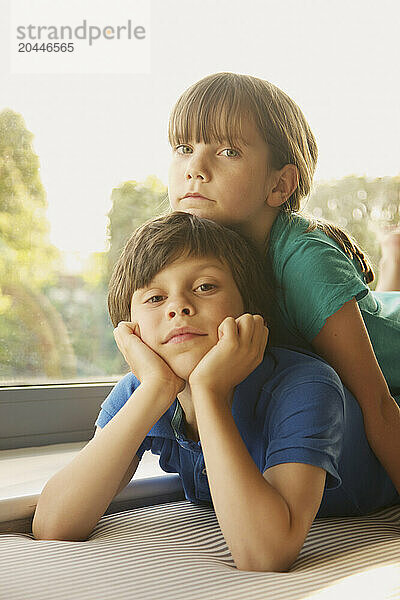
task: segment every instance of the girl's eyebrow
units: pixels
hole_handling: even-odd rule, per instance
[[[247,146],[250,144],[243,138],[231,139],[231,141],[230,142],[228,138],[225,138],[214,143],[221,145],[226,145],[236,147]]]
[[[252,144],[244,138],[239,138],[233,139],[232,138],[230,142],[227,136],[222,138],[210,140],[207,145],[215,144],[213,145],[225,145],[231,147],[235,147],[248,146]],[[184,140],[183,139],[176,142],[179,144],[188,144],[203,143],[205,144],[204,140],[199,140],[191,138]]]

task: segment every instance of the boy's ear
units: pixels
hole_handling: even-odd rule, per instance
[[[299,182],[299,175],[297,167],[292,164],[286,164],[283,168],[275,172],[272,176],[274,180],[273,186],[268,195],[266,201],[269,206],[275,208],[280,206],[288,200],[297,187]]]

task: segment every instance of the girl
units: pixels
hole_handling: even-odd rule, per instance
[[[361,408],[366,432],[370,445],[400,493],[400,379],[398,361],[400,346],[400,292],[372,292],[367,285],[375,278],[369,260],[352,238],[337,226],[300,215],[300,201],[309,194],[317,159],[317,144],[309,126],[299,107],[282,91],[268,82],[251,76],[228,73],[219,73],[205,77],[182,94],[172,111],[169,126],[169,140],[173,151],[169,175],[169,198],[172,209],[189,212],[234,228],[253,240],[260,251],[269,259],[277,291],[277,306],[271,334],[272,344],[290,344],[313,350],[329,362],[356,398]]]

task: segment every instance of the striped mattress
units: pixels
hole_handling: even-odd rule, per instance
[[[236,569],[212,508],[206,505],[195,505],[185,500],[177,502],[143,507],[105,516],[100,521],[86,542],[71,542],[36,540],[32,535],[19,533],[0,533],[0,600],[156,600],[262,600],[299,600],[305,598],[329,600],[389,600],[400,599],[400,505],[364,517],[328,518],[315,520],[298,558],[289,572],[281,573],[240,571]]]

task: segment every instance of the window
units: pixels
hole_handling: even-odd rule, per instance
[[[165,210],[169,153],[166,137],[167,114],[183,89],[208,73],[225,70],[252,74],[277,84],[300,104],[319,142],[319,165],[315,177],[316,186],[307,208],[315,217],[326,217],[351,231],[377,264],[379,257],[379,235],[383,225],[399,223],[400,187],[398,168],[400,129],[399,121],[400,85],[396,77],[398,4],[394,0],[385,4],[363,3],[362,12],[357,3],[323,3],[282,1],[278,6],[258,0],[252,3],[204,0],[199,20],[198,6],[158,1],[153,4],[152,63],[150,75],[11,75],[8,66],[2,62],[2,89],[0,97],[0,384],[3,388],[0,402],[21,404],[10,421],[26,420],[27,431],[34,416],[26,418],[29,402],[40,423],[47,419],[42,390],[75,390],[99,401],[128,369],[116,348],[107,309],[107,284],[113,264],[129,233],[146,219]],[[66,401],[60,424],[50,431],[54,440],[62,440],[67,430],[77,435],[89,435],[91,416],[73,426],[62,420],[74,407]],[[6,39],[7,19],[1,19],[0,30]],[[16,430],[16,438],[29,435]]]

